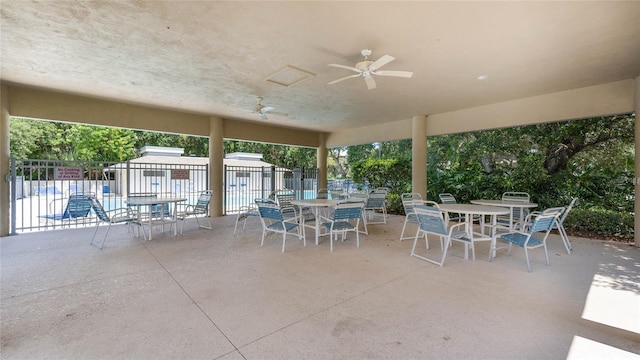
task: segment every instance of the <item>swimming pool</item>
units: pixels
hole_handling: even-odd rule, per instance
[[[239,211],[240,207],[249,205],[254,202],[256,198],[269,197],[264,195],[259,191],[249,191],[245,192],[237,191],[230,191],[225,194],[225,213],[233,213]],[[108,211],[127,207],[126,199],[121,196],[105,196],[100,200],[105,210]],[[190,194],[183,196],[187,198],[187,200],[185,204],[196,205],[199,194]],[[304,199],[312,199],[316,197],[316,190],[304,190]]]

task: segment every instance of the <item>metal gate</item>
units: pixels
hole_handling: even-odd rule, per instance
[[[153,193],[163,196],[182,196],[188,198],[188,204],[196,204],[198,193],[208,189],[209,177],[208,165],[178,164],[166,164],[135,162],[118,163],[110,162],[43,160],[22,160],[11,158],[10,188],[11,210],[11,235],[20,232],[95,225],[98,220],[94,216],[78,219],[69,219],[64,216],[69,195],[76,193],[94,193],[106,210],[124,207],[127,195],[134,193]]]
[[[127,195],[135,193],[153,193],[163,196],[182,196],[188,198],[188,204],[195,204],[199,193],[208,189],[209,179],[209,165],[179,164],[166,164],[135,162],[116,163],[111,162],[43,160],[19,159],[11,158],[10,190],[11,208],[11,234],[22,232],[95,225],[97,220],[94,216],[78,219],[67,219],[63,216],[69,196],[75,193],[93,193],[107,210],[124,207]],[[315,198],[317,191],[317,169],[269,167],[257,167],[225,166],[223,181],[223,214],[235,214],[243,207],[253,203],[256,198],[267,198],[276,190],[291,190],[296,194],[296,198]]]
[[[294,192],[297,199],[310,198],[315,198],[317,191],[317,169],[308,169],[302,168],[288,169],[274,166],[268,167],[225,166],[224,171],[224,214],[230,214],[237,213],[244,207],[254,203],[255,198],[268,198],[274,191],[283,190],[290,190]]]

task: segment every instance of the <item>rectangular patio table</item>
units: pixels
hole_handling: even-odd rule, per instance
[[[491,241],[490,252],[489,259],[490,259],[495,248],[495,226],[498,215],[505,215],[510,213],[509,209],[500,207],[479,205],[475,204],[438,204],[438,207],[443,211],[461,214],[463,214],[465,219],[466,229],[472,243],[476,241]],[[473,215],[487,216],[491,217],[491,232],[488,237],[484,232],[478,233],[473,231]],[[465,246],[465,259],[468,259],[468,248]]]
[[[165,225],[174,225],[174,236],[177,236],[177,203],[187,201],[187,198],[183,197],[132,197],[134,198],[129,198],[125,201],[127,205],[136,206],[137,208],[137,214],[138,220],[141,225],[147,225],[149,228],[149,240],[152,240],[152,226],[163,226],[163,230]],[[173,203],[172,217],[169,219],[163,217],[159,218],[153,218],[153,205],[161,205],[161,211],[164,211],[164,205]],[[141,222],[142,215],[141,208],[145,206],[149,209],[148,216],[148,222]]]
[[[320,208],[329,207],[335,207],[339,201],[338,199],[302,199],[300,200],[292,200],[290,203],[299,207],[301,214],[303,207],[312,207],[314,210],[315,223],[313,227],[315,231],[315,244],[318,246],[319,242],[320,223],[319,218]],[[304,218],[302,216],[300,220],[304,222]],[[306,226],[303,222],[303,226]]]

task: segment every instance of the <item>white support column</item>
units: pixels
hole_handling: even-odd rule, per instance
[[[426,122],[426,116],[414,116],[412,119],[412,192],[416,192],[421,194],[426,200],[427,182],[427,157]]]
[[[9,183],[5,177],[9,175],[10,165],[10,160],[9,156],[10,152],[9,137],[10,123],[10,119],[8,99],[8,89],[6,85],[0,85],[0,236],[6,236],[10,234],[10,192]]]
[[[634,189],[635,200],[634,201],[634,227],[635,231],[634,234],[635,246],[640,248],[640,216],[637,215],[640,214],[640,76],[635,78],[635,84],[634,82],[635,92],[635,129],[634,133],[635,139],[634,141],[635,145],[635,166]]]
[[[210,205],[210,215],[215,217],[223,215],[223,184],[224,168],[223,164],[224,152],[224,146],[223,142],[224,136],[224,124],[223,119],[216,117],[211,117],[209,123],[209,173],[209,189],[213,191],[213,196]]]
[[[318,135],[319,139],[319,146],[317,149],[317,166],[318,170],[317,179],[317,183],[318,189],[327,189],[327,158],[326,137],[324,133],[321,133]]]

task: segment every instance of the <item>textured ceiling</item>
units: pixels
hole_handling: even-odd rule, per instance
[[[1,77],[4,81],[109,99],[309,129],[331,131],[406,119],[414,115],[427,115],[634,78],[640,75],[640,2],[559,2],[331,2],[319,1],[289,2],[137,1],[1,1]],[[332,63],[354,66],[363,48],[373,49],[373,60],[387,53],[397,58],[382,69],[414,71],[413,79],[376,77],[378,89],[368,91],[362,78],[354,78],[330,86],[326,83],[353,73],[326,65]],[[314,77],[288,88],[264,80],[288,64],[315,73]],[[264,121],[252,112],[258,95],[264,97],[264,103],[289,116],[272,116]],[[479,75],[489,75],[486,80],[477,80]]]

